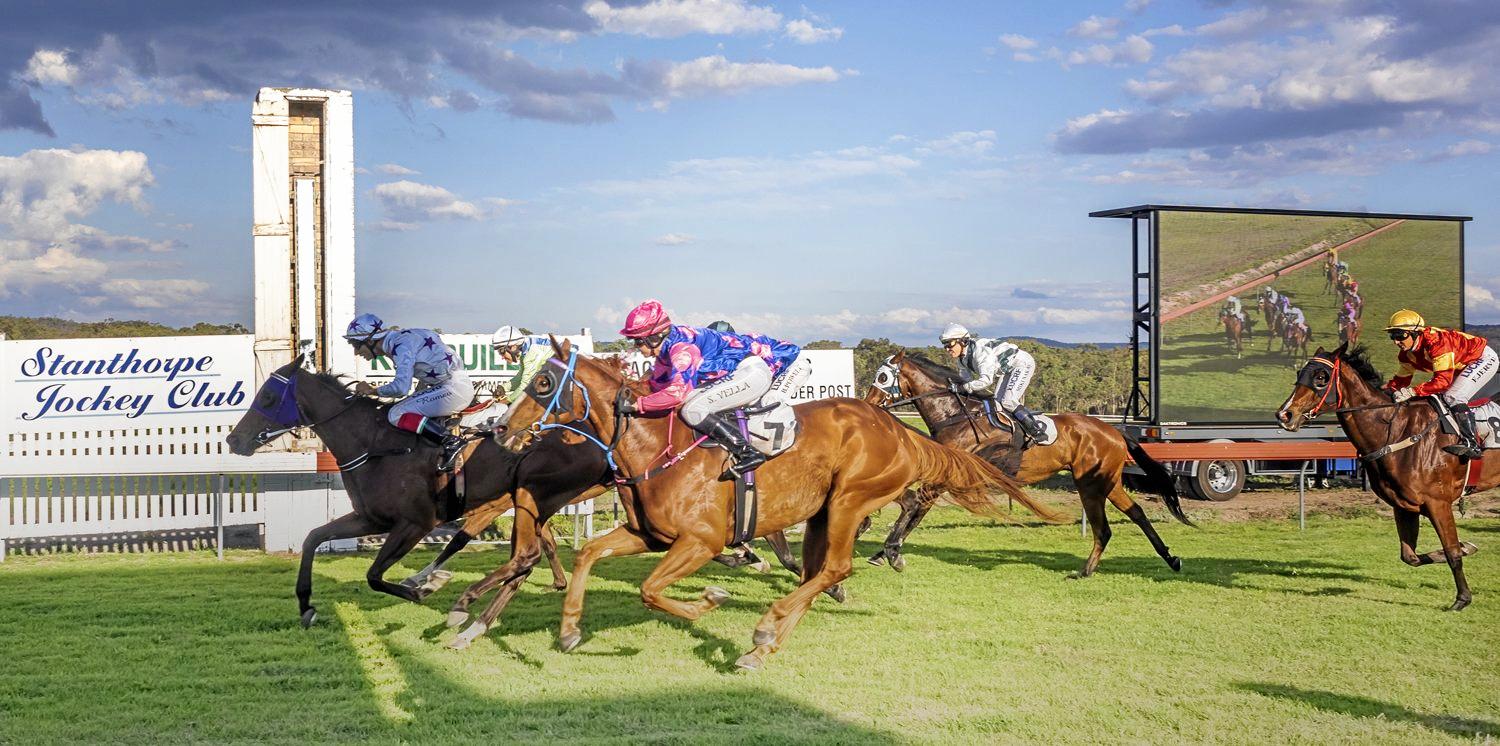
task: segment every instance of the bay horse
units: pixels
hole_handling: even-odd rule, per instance
[[[1282,337],[1283,348],[1280,352],[1287,353],[1293,360],[1295,366],[1295,360],[1299,359],[1299,355],[1304,356],[1308,354],[1307,350],[1312,334],[1309,326],[1295,324],[1285,321]]]
[[[1248,325],[1248,319],[1241,315],[1228,313],[1221,311],[1218,318],[1219,322],[1224,326],[1227,346],[1236,353],[1236,359],[1242,357],[1243,340],[1250,337],[1251,331]]]
[[[1341,313],[1339,317],[1339,334],[1341,345],[1347,348],[1355,348],[1358,344],[1359,336],[1362,329],[1362,323],[1358,317],[1349,317]]]
[[[1282,335],[1282,315],[1278,306],[1263,295],[1258,299],[1258,305],[1266,321],[1267,341],[1266,352],[1270,351],[1272,343]]]
[[[721,604],[729,594],[709,587],[694,601],[678,601],[663,592],[720,553],[734,531],[734,484],[717,480],[727,458],[721,449],[692,449],[695,433],[673,423],[674,416],[625,416],[620,403],[649,391],[644,385],[627,381],[613,363],[576,354],[568,343],[553,341],[555,357],[533,380],[511,418],[507,446],[523,451],[544,431],[587,424],[603,436],[597,444],[614,465],[629,521],[586,544],[576,557],[559,632],[559,647],[567,653],[581,643],[580,623],[589,573],[599,559],[666,550],[666,555],[641,585],[641,600],[648,607],[692,622]],[[741,669],[757,669],[783,645],[820,592],[851,575],[853,542],[863,518],[898,497],[913,482],[922,481],[948,491],[951,500],[975,513],[1000,516],[996,493],[1006,494],[1047,521],[1067,520],[1027,495],[1015,481],[981,458],[947,447],[904,425],[887,412],[856,399],[832,398],[795,405],[801,433],[793,446],[757,469],[756,483],[760,498],[753,534],[759,536],[805,522],[802,585],[772,605],[755,627],[751,648],[734,663]]]
[[[982,412],[982,399],[953,392],[949,385],[959,373],[933,361],[899,352],[877,370],[876,382],[866,394],[865,401],[887,408],[904,403],[914,403],[934,438],[946,445],[975,452],[1015,476],[1024,485],[1032,485],[1065,469],[1070,471],[1093,536],[1092,551],[1076,578],[1092,576],[1112,535],[1105,510],[1106,502],[1113,504],[1137,526],[1173,572],[1181,570],[1181,559],[1171,554],[1142,509],[1124,488],[1121,477],[1125,463],[1132,459],[1145,473],[1144,486],[1159,496],[1174,518],[1188,526],[1194,525],[1182,510],[1175,481],[1170,472],[1133,441],[1097,418],[1078,414],[1052,415],[1059,438],[1051,445],[1029,447],[1016,459],[1011,432],[995,427]],[[927,485],[908,492],[899,500],[901,511],[881,551],[869,559],[873,565],[887,560],[893,569],[903,570],[902,544],[935,503],[939,492]]]
[[[1456,585],[1456,597],[1449,611],[1463,610],[1473,599],[1462,568],[1463,557],[1476,553],[1476,546],[1459,540],[1452,504],[1463,495],[1468,481],[1476,492],[1500,486],[1500,459],[1485,459],[1476,478],[1468,480],[1469,461],[1444,452],[1442,448],[1458,439],[1441,431],[1435,409],[1423,397],[1396,403],[1383,388],[1383,381],[1362,346],[1351,350],[1342,346],[1330,352],[1320,347],[1300,370],[1291,393],[1276,415],[1281,427],[1293,433],[1325,411],[1332,411],[1359,454],[1375,494],[1393,508],[1402,562],[1414,567],[1446,560]],[[1439,536],[1441,549],[1418,555],[1416,548],[1421,516],[1426,516]]]

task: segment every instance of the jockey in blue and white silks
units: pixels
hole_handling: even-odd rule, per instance
[[[1023,403],[1025,392],[1035,372],[1036,364],[1033,356],[1011,343],[1001,340],[976,338],[966,327],[955,323],[947,326],[940,336],[940,341],[950,356],[958,360],[961,374],[965,381],[959,388],[966,393],[982,393],[994,385],[994,398],[1000,409],[1010,415],[1032,436],[1039,439],[1046,437],[1046,428]]]
[[[806,359],[799,360],[799,346],[767,337],[672,324],[659,301],[645,301],[630,312],[621,333],[656,362],[649,380],[652,393],[625,403],[625,413],[654,413],[681,407],[680,416],[692,429],[716,439],[734,458],[734,462],[720,479],[733,479],[759,466],[767,458],[747,442],[737,426],[718,414],[754,404],[774,388],[789,398],[812,371]]]
[[[383,355],[390,356],[394,371],[394,379],[379,387],[363,382],[356,385],[356,393],[402,399],[390,407],[387,417],[390,423],[400,429],[420,434],[445,447],[440,469],[448,469],[464,440],[446,431],[442,419],[459,412],[471,403],[474,397],[474,389],[465,369],[455,352],[444,343],[436,332],[420,328],[405,329],[386,327],[380,319],[372,314],[362,314],[349,324],[344,336],[354,348],[355,354],[367,360]]]

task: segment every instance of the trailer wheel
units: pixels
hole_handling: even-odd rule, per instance
[[[1234,460],[1203,461],[1198,464],[1197,475],[1189,479],[1189,488],[1197,498],[1212,501],[1228,501],[1237,496],[1246,484],[1246,465],[1244,461]]]

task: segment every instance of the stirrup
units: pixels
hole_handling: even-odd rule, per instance
[[[743,460],[737,457],[733,458],[732,462],[720,476],[718,481],[734,481],[757,469],[767,461],[766,457],[758,451],[754,451],[754,455],[748,455]]]

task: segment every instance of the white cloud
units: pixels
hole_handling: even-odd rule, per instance
[[[746,4],[743,0],[654,0],[640,5],[615,7],[601,0],[595,0],[584,5],[584,11],[598,22],[605,31],[662,38],[701,33],[719,35],[772,31],[780,27],[782,16],[771,8]]]
[[[1180,24],[1173,24],[1168,26],[1148,29],[1141,33],[1142,37],[1165,36],[1175,37],[1189,34]]]
[[[393,163],[385,163],[375,167],[376,170],[384,174],[397,176],[418,175],[421,172]]]
[[[1478,280],[1464,284],[1464,297],[1466,317],[1469,323],[1500,323],[1500,300],[1496,294],[1500,289],[1500,278],[1490,278],[1486,280]]]
[[[1154,47],[1150,41],[1140,35],[1133,35],[1114,45],[1096,44],[1083,49],[1075,50],[1066,56],[1066,64],[1072,66],[1091,64],[1114,65],[1138,64],[1147,62],[1151,59]]]
[[[1270,16],[1268,9],[1264,7],[1256,7],[1228,14],[1212,22],[1195,27],[1195,33],[1214,36],[1233,36],[1247,34],[1258,30],[1265,26]]]
[[[831,67],[807,68],[772,62],[731,62],[720,54],[669,65],[662,76],[663,90],[669,97],[687,97],[714,94],[731,94],[757,88],[780,87],[812,82],[833,82],[839,80],[841,74]]]
[[[392,220],[382,220],[370,225],[370,227],[377,231],[386,232],[408,232],[416,230],[420,227],[417,223],[396,221]]]
[[[66,52],[62,50],[38,49],[31,57],[22,75],[22,79],[44,86],[51,85],[71,86],[79,78],[79,69],[68,61]]]
[[[1130,12],[1137,13],[1143,12],[1148,8],[1152,1],[1153,0],[1128,0],[1125,4],[1125,9]]]
[[[472,202],[463,200],[448,190],[441,187],[404,180],[377,185],[371,192],[381,204],[384,212],[393,220],[408,223],[430,220],[451,219],[478,220],[486,216],[484,211]]]
[[[105,297],[114,301],[119,306],[134,309],[165,309],[181,303],[183,299],[205,295],[212,287],[205,281],[186,279],[151,279],[147,280],[120,278],[106,280],[98,287]]]
[[[1441,153],[1445,158],[1456,158],[1490,154],[1493,150],[1493,146],[1488,142],[1470,139],[1458,142],[1450,146]]]
[[[817,27],[811,21],[804,19],[787,22],[785,29],[785,35],[800,44],[811,44],[829,41],[836,41],[842,37],[843,27]]]
[[[1016,34],[1006,34],[999,37],[999,41],[1008,48],[1014,51],[1019,51],[1028,50],[1036,48],[1039,44],[1035,40],[1025,36]]]
[[[1115,38],[1123,21],[1118,18],[1103,17],[1096,15],[1091,15],[1068,30],[1068,34],[1074,36],[1082,38],[1102,39]]]
[[[992,151],[998,139],[995,130],[984,130],[982,131],[958,131],[940,139],[926,141],[913,152],[919,155],[938,154],[942,155],[975,158],[984,157]]]
[[[655,244],[663,246],[679,246],[693,243],[697,240],[695,236],[681,233],[668,233],[655,238]]]

